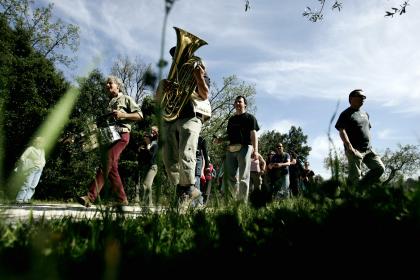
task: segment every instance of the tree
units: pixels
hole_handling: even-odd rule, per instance
[[[418,145],[404,145],[398,144],[398,150],[392,151],[388,148],[383,155],[382,160],[385,166],[384,178],[385,178],[382,184],[385,185],[395,181],[401,176],[408,177],[413,175],[420,170],[420,151]]]
[[[2,78],[2,82],[0,86],[1,98],[3,105],[3,115],[2,132],[4,136],[4,157],[5,169],[3,174],[8,174],[12,170],[17,159],[25,148],[28,141],[44,120],[52,108],[69,87],[62,74],[56,71],[52,62],[48,60],[33,49],[30,42],[31,34],[28,30],[18,28],[12,29],[4,17],[0,17],[0,31],[2,35],[0,39],[0,75]]]
[[[121,78],[124,84],[125,88],[125,93],[129,95],[134,98],[137,103],[142,103],[144,97],[151,93],[146,91],[146,87],[148,86],[148,82],[146,78],[147,74],[151,72],[151,64],[147,64],[143,62],[138,58],[136,58],[133,63],[127,56],[119,56],[113,64],[111,70],[111,74]]]
[[[109,98],[104,86],[104,82],[105,78],[99,70],[95,69],[90,73],[88,77],[78,79],[80,94],[71,114],[69,121],[48,160],[43,173],[43,179],[37,191],[36,196],[43,199],[70,199],[78,195],[86,192],[87,186],[92,179],[100,162],[100,156],[99,149],[88,151],[83,148],[84,140],[91,136],[88,127],[94,123],[97,116],[103,115],[106,110]],[[80,135],[85,134],[85,138]]]
[[[388,148],[381,158],[385,166],[385,171],[382,177],[382,185],[386,185],[411,176],[415,175],[420,168],[420,153],[419,146],[410,144],[404,145],[398,144],[398,148],[394,151]],[[338,162],[340,178],[346,178],[348,174],[348,165],[347,158],[342,150],[338,154],[336,160]],[[335,160],[331,161],[329,157],[324,159],[324,165],[327,169],[332,168],[331,163]],[[363,163],[362,166],[362,174],[366,173],[368,169]]]
[[[259,152],[265,157],[269,152],[275,148],[276,144],[282,143],[284,147],[284,151],[290,153],[294,152],[303,160],[308,158],[311,147],[306,145],[307,141],[307,136],[303,134],[303,130],[299,127],[292,126],[288,133],[283,134],[274,130],[265,132],[259,137]]]
[[[336,152],[332,153],[332,152],[329,153],[330,155],[324,159],[324,167],[327,169],[331,169],[332,171],[332,177],[336,180],[340,180],[344,181],[346,177],[347,179],[348,173],[348,167],[347,158],[343,151],[341,149],[338,153]],[[330,158],[333,157],[332,159]]]
[[[34,0],[0,0],[0,10],[1,14],[7,21],[8,25],[16,30],[25,30],[28,35],[28,44],[38,52],[38,53],[54,63],[60,63],[68,67],[74,59],[61,52],[68,48],[73,52],[77,51],[79,44],[79,28],[75,25],[63,23],[59,18],[56,22],[52,21],[52,16],[53,4],[50,4],[46,7],[40,7],[34,8]]]
[[[319,21],[323,19],[323,12],[325,5],[326,0],[318,0],[320,5],[319,9],[315,10],[311,9],[308,5],[302,15],[305,17],[307,17],[309,21],[315,22]],[[334,2],[332,6],[331,5],[332,10],[335,10],[336,9],[340,11],[342,7],[342,3],[337,2],[339,1],[334,0]]]
[[[308,6],[302,15],[308,18],[308,20],[313,21],[311,22],[316,22],[323,19],[324,9],[325,5],[327,1],[325,0],[318,0],[319,4],[319,8],[314,10],[309,7]],[[392,17],[395,15],[401,15],[405,13],[406,13],[406,8],[409,4],[407,3],[410,1],[405,1],[400,4],[400,8],[393,7],[392,6],[391,11],[386,11],[385,13],[385,17]],[[344,4],[336,0],[331,0],[333,1],[328,1],[332,3],[331,8],[332,10],[336,10],[341,11],[342,8]]]
[[[308,6],[307,6],[305,10],[302,14],[305,17],[307,17],[309,21],[315,22],[319,21],[323,19],[325,5],[326,5],[327,0],[318,0],[319,7],[318,9],[314,9]],[[388,11],[385,12],[385,17],[392,17],[395,15],[401,15],[405,13],[406,13],[406,9],[409,4],[409,1],[405,1],[401,3],[399,8],[393,7]],[[336,0],[331,0],[331,9],[341,11],[342,8],[344,4]],[[250,10],[250,2],[249,0],[245,0],[245,12],[249,10]]]
[[[220,89],[214,82],[211,86],[209,98],[212,109],[212,115],[211,120],[204,124],[201,135],[206,139],[207,143],[212,143],[213,137],[214,135],[221,136],[225,134],[228,120],[234,112],[234,108],[233,106],[235,98],[239,95],[245,96],[248,102],[247,111],[253,113],[256,109],[254,98],[256,93],[254,85],[239,80],[235,75],[223,78],[223,85]],[[212,162],[215,163],[220,164],[225,152],[225,147],[222,145],[208,145],[209,154],[212,156]]]

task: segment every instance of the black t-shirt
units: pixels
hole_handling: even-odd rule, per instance
[[[370,130],[371,126],[369,120],[369,115],[365,112],[361,110],[356,110],[350,107],[341,113],[339,117],[335,126],[337,130],[341,129],[345,130],[349,138],[351,145],[356,149],[360,151],[365,151],[370,148]]]
[[[276,180],[288,174],[289,172],[289,166],[284,166],[280,168],[273,168],[271,174],[271,178],[272,180]],[[270,163],[284,163],[290,161],[290,156],[288,153],[284,152],[283,154],[277,154],[277,153],[271,158]]]
[[[158,145],[157,141],[152,141],[151,144],[150,149],[146,149],[146,148],[140,150],[138,154],[138,162],[140,166],[149,168],[151,166],[157,164],[156,159],[157,161]]]
[[[234,115],[229,119],[227,129],[228,139],[230,144],[234,144],[251,145],[251,131],[254,130],[258,131],[259,127],[258,123],[255,117],[251,114],[246,112],[239,115]]]

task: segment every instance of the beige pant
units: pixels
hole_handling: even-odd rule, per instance
[[[349,169],[348,178],[349,184],[353,185],[358,183],[367,184],[371,184],[377,182],[383,173],[385,169],[384,165],[381,160],[379,156],[372,149],[368,149],[368,150],[364,152],[360,152],[359,154],[355,155],[348,151],[346,151],[346,155],[348,159]],[[370,169],[362,178],[362,163],[363,163]]]
[[[195,185],[195,176],[196,154],[198,139],[202,126],[201,120],[196,117],[188,118],[178,119],[173,122],[164,122],[162,126],[162,137],[163,141],[162,150],[163,160],[166,171],[172,184],[175,185],[188,186]]]

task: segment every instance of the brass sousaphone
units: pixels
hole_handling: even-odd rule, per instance
[[[211,110],[210,104],[208,100],[200,100],[200,97],[195,93],[196,87],[196,83],[193,74],[195,67],[202,62],[200,58],[194,55],[195,51],[202,46],[207,44],[207,42],[188,32],[178,27],[174,27],[177,37],[177,43],[173,59],[163,91],[161,102],[162,116],[164,120],[169,122],[177,119],[181,111],[187,102],[192,101],[194,104],[194,110],[199,113],[210,118]],[[206,105],[200,104],[198,103],[206,103]],[[204,109],[199,109],[200,107],[204,107]]]

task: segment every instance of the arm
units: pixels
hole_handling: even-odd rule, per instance
[[[113,110],[113,117],[117,120],[122,120],[139,121],[143,119],[143,115],[139,106],[132,98],[128,96],[124,96],[123,103],[118,106],[119,110]]]
[[[278,163],[273,163],[273,167],[275,168],[279,168],[287,166],[290,166],[290,160],[286,161],[288,162]]]
[[[342,140],[346,150],[348,150],[354,154],[355,152],[355,150],[351,144],[347,134],[344,128],[340,128],[339,130],[339,134],[341,139]]]
[[[259,160],[261,173],[264,173],[266,168],[266,163],[264,159],[260,154],[259,156]]]
[[[288,166],[290,166],[291,162],[290,161],[290,157],[289,159],[288,157],[286,162],[274,163],[270,163],[272,169],[273,168],[280,168]]]
[[[201,167],[200,177],[201,176],[205,175],[204,176],[208,173],[205,173],[208,171],[205,171],[209,168],[205,168],[206,163],[208,166],[208,163],[205,157],[204,156],[203,154],[202,157],[204,163]]]
[[[265,169],[265,173],[267,173],[272,169],[271,160],[270,158],[267,158]]]
[[[22,162],[26,160],[29,156],[31,153],[31,149],[32,151],[31,147],[28,147],[28,149],[27,147],[21,156],[20,159]]]
[[[223,137],[218,137],[214,135],[213,138],[213,139],[212,143],[215,144],[220,144],[224,142],[229,140],[228,137],[228,135],[222,136]]]
[[[206,82],[204,77],[205,73],[205,71],[202,65],[198,65],[194,70],[193,74],[196,82],[197,84],[197,90],[198,94],[203,100],[207,100],[208,98],[209,87],[208,86]]]
[[[114,118],[116,118],[118,120],[122,120],[122,119],[134,121],[139,121],[143,119],[143,117],[140,112],[127,113],[115,110],[113,112]]]
[[[207,150],[207,146],[206,141],[203,137],[202,144],[202,149],[204,160],[205,165],[204,163],[204,165],[206,170],[210,169],[209,168],[209,159]]]
[[[251,153],[252,158],[257,158],[259,154],[258,151],[258,139],[256,130],[252,130],[251,133],[251,143],[253,147],[253,148],[252,155]]]

